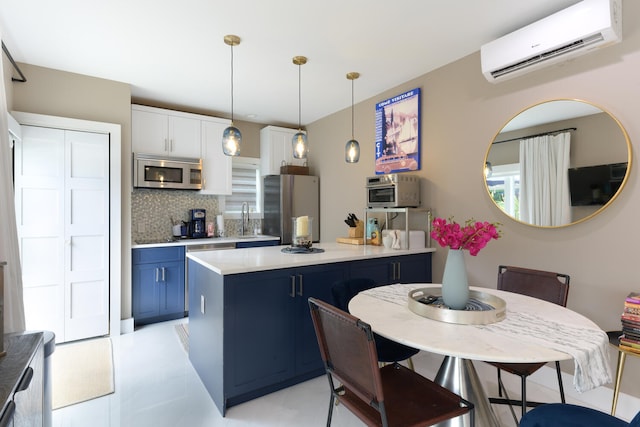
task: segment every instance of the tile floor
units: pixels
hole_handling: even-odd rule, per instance
[[[306,382],[231,408],[223,419],[190,363],[175,331],[175,325],[188,319],[181,319],[142,327],[131,333],[112,338],[114,355],[115,383],[115,394],[53,411],[53,427],[168,427],[267,426],[292,427],[325,425],[328,401],[328,384],[324,375]],[[434,377],[441,361],[441,356],[421,352],[414,359],[416,370],[430,379]],[[333,427],[359,427],[364,425],[343,407],[339,406],[334,410]],[[476,369],[487,391],[495,391],[495,370],[484,363],[475,363]],[[528,393],[531,399],[559,400],[557,392],[530,382],[528,386]],[[503,405],[493,406],[503,426],[515,425],[510,415]],[[519,380],[507,382],[508,389],[519,390]]]

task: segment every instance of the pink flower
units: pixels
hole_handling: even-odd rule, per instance
[[[443,218],[435,218],[432,223],[431,237],[439,243],[443,247],[448,247],[455,250],[462,249],[469,250],[470,255],[476,256],[482,248],[484,248],[490,240],[500,238],[500,233],[499,228],[500,223],[481,222],[477,222],[471,219],[466,221],[464,227],[457,223],[451,218],[448,221]]]

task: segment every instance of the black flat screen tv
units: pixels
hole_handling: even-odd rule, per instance
[[[569,181],[571,205],[574,206],[603,205],[607,203],[619,189],[627,170],[627,163],[618,163],[614,164],[610,164],[572,168],[569,169]]]

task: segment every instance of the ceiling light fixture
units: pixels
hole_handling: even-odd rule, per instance
[[[298,65],[299,83],[299,111],[298,132],[292,137],[293,157],[297,159],[306,159],[308,154],[308,149],[307,136],[301,129],[301,66],[307,63],[307,58],[303,56],[295,56],[293,59],[293,64]]]
[[[222,138],[222,145],[224,154],[228,156],[237,156],[240,154],[242,138],[240,130],[234,126],[233,121],[234,116],[233,99],[234,99],[233,92],[234,87],[233,72],[233,47],[240,44],[240,38],[235,35],[226,35],[224,38],[224,42],[231,47],[231,124],[224,130]]]
[[[359,72],[351,72],[346,75],[347,79],[351,80],[351,139],[346,143],[345,150],[345,161],[348,163],[356,163],[359,161],[360,153],[360,147],[358,141],[354,137],[354,80],[360,77]]]

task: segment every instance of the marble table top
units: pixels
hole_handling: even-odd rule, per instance
[[[485,288],[471,287],[472,289],[492,294],[504,300],[507,306],[506,318],[499,322],[486,325],[464,325],[442,322],[423,317],[410,311],[407,306],[407,295],[413,289],[438,286],[430,283],[420,284],[402,284],[383,286],[360,293],[350,301],[349,310],[355,316],[370,324],[376,333],[398,342],[433,353],[475,360],[511,363],[528,363],[575,359],[589,363],[592,354],[585,351],[593,351],[606,366],[595,366],[605,371],[588,389],[610,381],[610,369],[608,365],[608,340],[606,334],[593,322],[582,315],[564,307],[538,299],[514,293]],[[581,366],[582,370],[593,368]],[[581,357],[584,348],[585,357]]]

